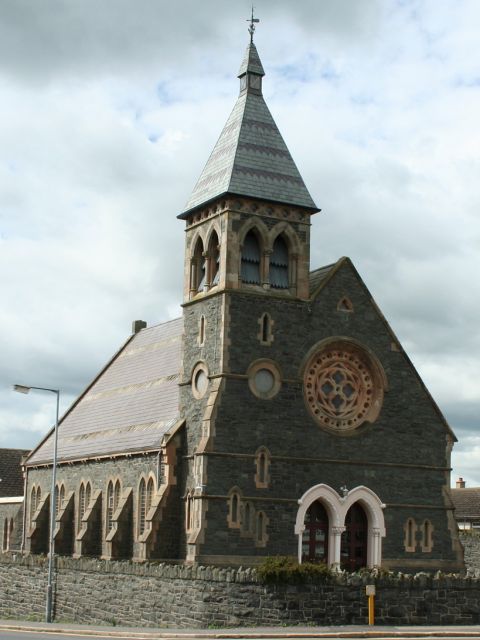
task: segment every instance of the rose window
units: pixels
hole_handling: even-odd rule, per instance
[[[319,351],[310,359],[305,372],[304,386],[306,403],[313,416],[321,425],[336,431],[347,431],[355,428],[367,420],[372,421],[378,416],[383,396],[383,387],[368,354],[355,345],[346,343],[332,344]]]

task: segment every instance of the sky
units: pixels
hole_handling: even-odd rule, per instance
[[[13,383],[61,389],[61,408],[63,412],[129,336],[133,319],[144,319],[151,325],[181,315],[184,226],[176,217],[185,204],[238,95],[237,73],[248,41],[247,22],[252,5],[245,0],[176,0],[2,0],[0,7],[0,295],[0,447],[33,448],[54,421],[55,397],[50,393],[13,394]],[[265,69],[264,96],[310,192],[322,212],[313,218],[311,269],[349,255],[459,439],[452,456],[452,481],[461,474],[469,486],[480,485],[480,126],[480,2],[472,0],[257,0],[255,41]]]

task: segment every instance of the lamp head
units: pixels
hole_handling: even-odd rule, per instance
[[[25,394],[27,394],[30,392],[31,388],[31,387],[15,384],[13,387],[14,391]]]

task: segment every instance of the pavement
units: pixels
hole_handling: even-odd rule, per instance
[[[110,626],[93,626],[58,622],[52,623],[10,620],[0,620],[0,631],[47,632],[57,634],[76,634],[86,636],[99,636],[117,638],[129,638],[133,640],[181,639],[244,639],[281,638],[441,638],[449,637],[462,638],[480,638],[480,625],[432,626],[362,626],[358,625],[319,627],[312,626],[239,628],[207,629],[149,628]]]

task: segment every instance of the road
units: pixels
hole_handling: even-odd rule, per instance
[[[112,639],[111,635],[107,636],[103,635],[86,635],[65,633],[37,631],[13,631],[0,629],[0,640],[84,640],[89,637],[92,640],[103,640],[107,638]],[[411,640],[415,638],[410,630],[406,635],[375,635],[375,640]],[[479,635],[465,635],[461,635],[441,636],[442,640],[478,640]],[[261,634],[261,640],[282,640],[293,637],[284,633],[279,635],[274,635],[267,637]],[[352,633],[345,635],[336,635],[334,640],[352,640]],[[206,635],[189,635],[187,640],[205,640]],[[163,640],[168,640],[167,631],[163,631],[157,637]],[[309,634],[309,640],[313,640],[316,637],[320,639],[325,637],[324,635],[314,636]],[[150,632],[149,636],[143,636],[149,640],[154,639],[154,634]],[[141,640],[141,636],[135,634],[134,639]],[[358,634],[357,638],[364,638],[367,636]],[[417,638],[433,637],[432,636],[417,636]],[[250,640],[256,640],[250,636],[249,636]],[[171,640],[177,640],[173,636]],[[217,634],[221,636],[222,632]]]

